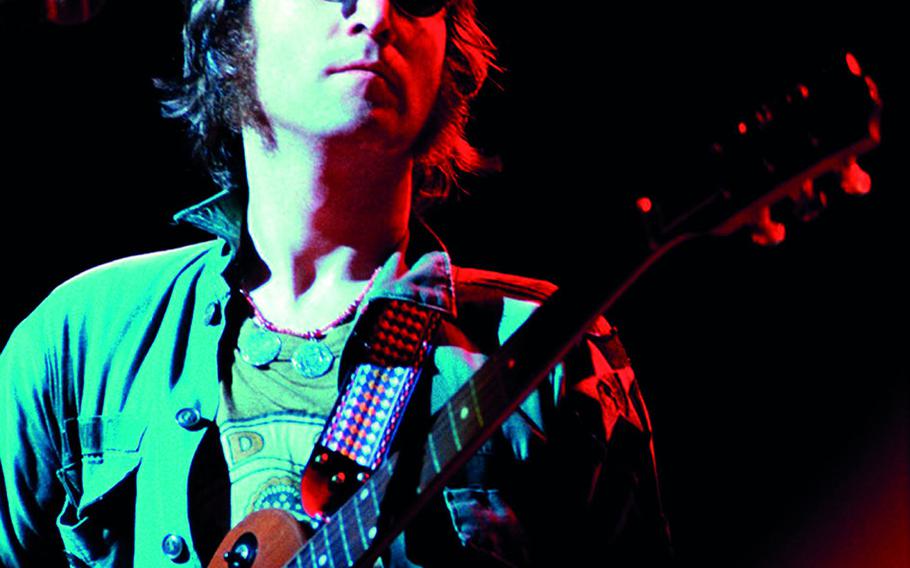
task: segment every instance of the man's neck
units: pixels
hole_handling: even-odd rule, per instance
[[[263,315],[276,325],[302,331],[319,327],[333,320],[355,299],[378,266],[406,245],[411,193],[411,160],[405,157],[395,158],[342,145],[329,148],[277,130],[278,150],[265,151],[257,134],[244,131],[244,141],[249,197],[247,220],[249,234],[261,264],[255,272],[245,275],[244,283]]]

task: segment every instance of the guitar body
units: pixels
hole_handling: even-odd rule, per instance
[[[303,527],[293,515],[280,509],[263,509],[247,516],[225,536],[207,568],[281,568],[289,564],[303,547],[308,538]]]

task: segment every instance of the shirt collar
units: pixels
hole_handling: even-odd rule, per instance
[[[363,305],[376,298],[388,298],[414,302],[420,305],[442,311],[454,317],[456,309],[452,264],[448,251],[437,235],[418,216],[412,216],[405,253],[394,252],[381,267],[371,288],[364,299]],[[174,215],[175,222],[186,222],[223,240],[229,249],[229,262],[222,273],[226,278],[244,239],[246,200],[242,192],[223,191]]]

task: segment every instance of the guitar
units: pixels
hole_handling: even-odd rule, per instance
[[[829,175],[839,175],[841,188],[848,194],[868,193],[871,181],[855,160],[880,144],[881,99],[875,82],[863,72],[856,58],[847,52],[836,67],[825,72],[815,81],[797,85],[779,100],[758,109],[750,120],[737,123],[730,133],[712,147],[723,179],[712,194],[664,223],[660,209],[643,196],[637,202],[648,231],[651,255],[618,289],[607,296],[602,290],[587,290],[564,286],[552,295],[439,411],[425,440],[419,474],[405,496],[394,476],[402,455],[394,454],[314,531],[283,510],[267,509],[252,513],[225,536],[209,568],[239,568],[372,566],[376,559],[530,393],[534,391],[553,366],[565,357],[584,332],[658,259],[682,243],[701,236],[725,237],[747,228],[756,244],[769,245],[783,241],[785,229],[771,218],[771,207],[789,199],[803,220],[815,216],[827,204],[827,194],[815,187],[816,182]],[[396,503],[404,497],[407,505],[390,510],[383,502],[394,485]]]

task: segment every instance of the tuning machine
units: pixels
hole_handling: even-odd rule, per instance
[[[870,192],[871,186],[871,176],[864,170],[859,165],[856,160],[856,156],[851,156],[846,162],[840,172],[841,182],[841,187],[847,194],[854,195],[864,195]]]
[[[807,222],[816,219],[827,206],[828,200],[825,191],[818,189],[814,179],[805,179],[801,185],[797,194],[793,196],[794,208],[794,214],[800,221]]]
[[[783,224],[776,221],[771,218],[770,206],[763,206],[758,209],[753,221],[750,225],[752,241],[761,246],[768,246],[780,244],[786,238],[786,228]]]
[[[798,190],[791,195],[794,205],[795,216],[802,221],[812,221],[827,207],[829,192],[836,191],[838,187],[849,195],[864,195],[870,192],[871,184],[871,176],[859,166],[855,156],[851,156],[844,161],[840,167],[832,167],[830,172],[817,179],[808,178],[803,181]]]

